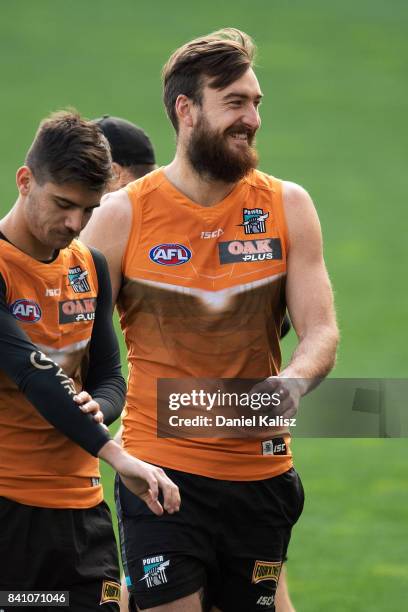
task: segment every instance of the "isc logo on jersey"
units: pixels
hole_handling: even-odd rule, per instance
[[[151,249],[149,253],[149,257],[153,262],[161,265],[170,266],[180,265],[189,261],[192,255],[191,251],[182,244],[165,243],[156,246]]]
[[[29,323],[34,323],[40,320],[42,314],[40,306],[32,300],[24,299],[19,299],[10,304],[10,311],[13,316],[17,319],[22,322]]]

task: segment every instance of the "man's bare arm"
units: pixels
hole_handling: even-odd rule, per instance
[[[287,274],[286,297],[289,313],[299,339],[299,343],[287,367],[281,372],[280,377],[310,379],[305,392],[313,385],[312,381],[326,376],[334,365],[338,338],[338,332],[333,301],[333,293],[323,257],[322,239],[320,225],[312,200],[305,190],[295,184],[286,182],[284,186],[284,205],[289,237],[289,251],[287,263]]]
[[[110,275],[112,287],[112,303],[115,304],[122,282],[122,258],[126,248],[132,221],[132,210],[130,201],[125,190],[122,189],[112,193],[106,194],[102,199],[100,208],[95,210],[89,223],[81,234],[80,239],[89,246],[95,247],[103,253],[107,259]]]

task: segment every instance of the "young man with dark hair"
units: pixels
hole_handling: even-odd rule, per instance
[[[179,497],[177,488],[161,470],[131,456],[110,438],[106,427],[118,417],[122,409],[126,386],[121,375],[119,351],[111,320],[111,289],[106,262],[102,254],[75,240],[97,207],[111,174],[111,159],[108,144],[97,126],[81,118],[77,113],[63,111],[49,117],[42,122],[22,167],[17,172],[18,198],[13,208],[0,222],[0,512],[2,522],[0,541],[0,591],[69,591],[69,609],[76,612],[93,611],[102,603],[105,610],[117,610],[119,595],[119,572],[116,547],[109,511],[103,500],[97,457],[102,458],[114,468],[126,484],[156,514],[178,510]],[[40,599],[38,603],[61,602],[57,599]],[[159,489],[163,496],[163,506],[158,500]]]
[[[163,70],[165,107],[177,133],[177,151],[172,163],[106,197],[85,236],[88,243],[99,247],[106,253],[131,365],[123,439],[125,448],[132,454],[138,452],[146,460],[156,460],[180,486],[183,502],[180,513],[160,522],[119,482],[117,497],[122,536],[122,556],[134,609],[162,612],[199,612],[210,609],[231,612],[273,611],[280,570],[286,554],[292,527],[303,509],[303,489],[293,466],[289,431],[286,427],[267,429],[258,436],[234,438],[202,438],[158,437],[156,425],[157,379],[265,379],[252,389],[269,393],[280,391],[279,415],[286,418],[295,416],[301,396],[329,372],[334,363],[338,336],[330,284],[324,263],[319,222],[310,196],[300,187],[256,170],[258,158],[253,141],[260,125],[259,106],[263,95],[253,69],[254,46],[249,36],[235,29],[226,29],[187,43],[173,54]],[[281,371],[280,330],[287,305],[299,342],[288,366]],[[113,222],[122,230],[113,236],[110,228]]]

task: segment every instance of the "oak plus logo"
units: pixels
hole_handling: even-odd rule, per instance
[[[279,238],[262,238],[264,239],[246,240],[237,240],[218,243],[220,263],[225,264],[241,262],[254,262],[272,260],[282,260],[282,253],[281,242]]]
[[[15,301],[11,304],[9,308],[12,315],[18,320],[25,323],[34,323],[40,320],[42,315],[41,309],[38,303],[32,300],[23,298]]]
[[[65,324],[75,322],[81,322],[92,321],[95,319],[96,303],[96,298],[85,298],[80,299],[68,300],[59,302],[59,324]]]
[[[155,263],[166,266],[172,266],[181,265],[187,262],[191,259],[192,255],[191,251],[188,248],[181,244],[173,243],[163,243],[152,248],[149,253],[150,260]]]

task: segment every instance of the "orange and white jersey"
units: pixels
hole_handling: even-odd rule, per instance
[[[282,182],[259,171],[253,171],[236,185],[230,194],[216,206],[204,207],[193,202],[170,183],[161,168],[126,186],[132,207],[132,225],[122,264],[123,281],[118,300],[118,308],[128,350],[129,384],[124,422],[124,446],[131,453],[147,461],[167,467],[215,478],[234,480],[261,480],[284,472],[292,466],[288,433],[284,434],[288,453],[274,455],[264,454],[260,440],[208,438],[192,439],[158,438],[156,428],[156,387],[158,378],[264,378],[279,373],[281,362],[279,342],[281,325],[286,306],[285,297],[286,261],[288,239],[282,203]]]
[[[5,292],[4,297],[10,313],[30,339],[49,358],[58,363],[67,375],[73,379],[76,389],[80,391],[87,371],[89,349],[95,315],[98,290],[98,278],[90,250],[76,240],[68,247],[60,251],[56,259],[49,263],[42,263],[25,254],[3,238],[0,242],[0,275],[3,280]],[[99,503],[103,497],[99,471],[98,460],[65,436],[44,419],[12,380],[0,369],[0,495],[24,504],[50,507],[75,508],[91,507]],[[37,367],[49,368],[46,361],[37,363]]]

